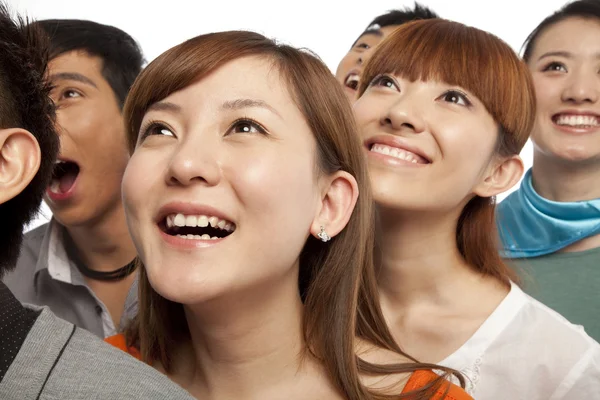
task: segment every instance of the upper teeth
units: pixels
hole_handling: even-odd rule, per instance
[[[376,144],[372,146],[371,151],[373,152],[391,156],[399,159],[407,161],[413,163],[420,163],[423,158],[409,151],[385,145],[380,144]]]
[[[581,126],[598,126],[598,118],[594,116],[586,115],[559,115],[556,120],[557,125]]]
[[[348,84],[352,82],[358,82],[359,80],[359,75],[355,73],[351,73],[346,79],[345,83]]]
[[[226,220],[220,219],[218,217],[202,215],[185,215],[180,213],[168,215],[166,218],[166,222],[167,228],[172,228],[173,226],[182,227],[186,226],[189,227],[206,227],[209,225],[214,228],[219,228],[232,233],[235,228],[234,224]]]

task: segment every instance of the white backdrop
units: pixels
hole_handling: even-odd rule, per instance
[[[292,45],[312,49],[334,72],[338,62],[355,39],[374,17],[391,9],[414,5],[412,1],[402,0],[366,0],[361,2],[353,0],[340,1],[310,0],[295,1],[249,0],[166,0],[161,1],[145,0],[6,0],[13,9],[34,19],[65,18],[87,19],[119,27],[134,37],[142,47],[149,62],[167,49],[189,38],[203,33],[236,29],[254,30]],[[566,0],[507,0],[501,1],[479,0],[422,0],[421,4],[429,6],[442,17],[454,20],[489,31],[503,39],[517,51],[531,30],[545,17],[565,4]],[[528,168],[531,164],[532,150],[529,143],[521,153]],[[33,226],[43,223],[51,214],[45,206],[41,216],[34,222]]]

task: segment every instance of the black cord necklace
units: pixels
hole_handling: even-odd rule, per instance
[[[116,281],[121,280],[130,275],[136,268],[136,261],[135,259],[123,267],[115,270],[106,272],[102,271],[98,271],[90,269],[82,263],[76,263],[79,270],[85,277],[95,280],[102,281]]]

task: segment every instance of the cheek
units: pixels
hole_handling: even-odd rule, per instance
[[[552,111],[548,109],[550,105],[557,104],[560,100],[560,88],[557,82],[539,77],[534,79],[535,93],[536,91],[537,109],[538,115],[547,113]]]
[[[303,214],[301,210],[311,205],[310,199],[314,196],[315,183],[313,178],[314,174],[311,155],[301,156],[302,151],[295,152],[285,151],[274,151],[268,154],[263,153],[259,156],[240,159],[230,175],[233,180],[233,186],[244,205],[252,208],[256,215],[264,215],[276,221],[281,218],[286,219],[295,215],[299,216]],[[275,216],[276,213],[281,215]]]
[[[131,158],[124,172],[122,183],[122,199],[128,219],[139,220],[141,214],[143,214],[153,193],[157,192],[151,188],[155,185],[154,178],[159,176],[156,172],[158,164],[156,158],[152,163],[147,154],[137,151]]]
[[[344,76],[348,73],[352,66],[356,57],[351,54],[352,53],[348,53],[342,59],[338,65],[335,76],[340,83],[342,83],[346,76]]]

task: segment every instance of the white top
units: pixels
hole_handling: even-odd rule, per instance
[[[495,310],[469,340],[457,351],[438,364],[453,368],[463,373],[467,380],[467,392],[477,400],[499,399],[522,400],[555,400],[559,399],[580,400],[600,399],[600,345],[585,333],[583,327],[572,324],[559,314],[523,292],[516,284],[512,284],[510,292]]]

